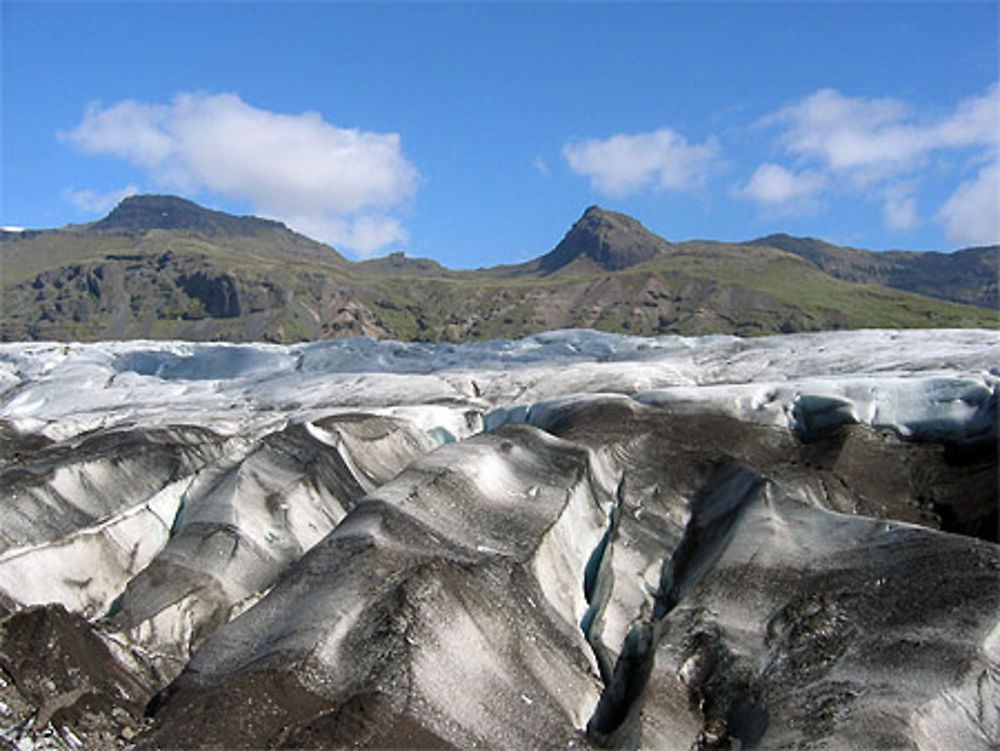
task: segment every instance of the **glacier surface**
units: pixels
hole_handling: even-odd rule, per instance
[[[516,340],[452,345],[349,339],[288,346],[137,342],[0,344],[0,499],[0,613],[0,740],[21,748],[403,748],[995,748],[1000,741],[1000,549],[997,545],[997,450],[1000,336],[988,331],[873,330],[765,337],[640,338],[571,329]],[[33,657],[39,638],[53,657]]]

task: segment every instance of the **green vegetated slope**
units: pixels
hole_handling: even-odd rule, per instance
[[[626,215],[591,207],[552,251],[528,263],[473,271],[451,271],[430,260],[395,255],[358,264],[346,260],[330,247],[304,237],[275,222],[212,212],[185,200],[161,195],[128,198],[101,222],[49,231],[5,234],[0,250],[2,301],[0,336],[3,340],[85,340],[135,338],[285,342],[362,335],[386,338],[454,341],[518,336],[553,328],[582,327],[644,335],[730,333],[747,335],[840,328],[883,327],[1000,327],[996,305],[970,305],[892,288],[864,277],[847,281],[783,239],[737,244],[710,242],[669,243]],[[973,284],[959,285],[965,271],[950,276],[949,286],[973,301],[989,300],[990,279],[972,273]],[[866,260],[860,256],[851,273],[860,274]],[[995,249],[975,249],[988,261]]]
[[[996,246],[969,248],[951,253],[900,251],[873,252],[867,250],[836,246],[813,238],[798,238],[778,233],[746,244],[778,248],[802,257],[823,271],[841,280],[882,285],[930,296],[995,309],[998,305],[998,274],[1000,270],[1000,248]]]

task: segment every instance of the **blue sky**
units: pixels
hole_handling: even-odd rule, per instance
[[[998,9],[997,3],[419,3],[20,3],[3,1],[2,226],[50,227],[96,219],[129,192],[176,193],[215,208],[278,218],[356,258],[399,250],[461,268],[520,261],[549,251],[590,203],[626,212],[669,240],[745,240],[780,230],[868,248],[950,249],[1000,240]]]

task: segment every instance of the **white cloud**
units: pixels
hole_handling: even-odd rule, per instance
[[[718,145],[711,139],[703,144],[690,144],[684,137],[669,129],[665,128],[653,132],[634,134],[618,134],[605,139],[593,139],[566,144],[562,152],[573,172],[588,177],[593,188],[612,197],[623,197],[651,188],[678,190],[690,190],[703,186],[708,174],[717,167]]]
[[[904,103],[891,99],[869,99],[848,97],[833,89],[823,89],[792,105],[786,106],[767,120],[787,127],[781,139],[790,153],[815,159],[828,168],[841,169],[872,165],[877,162],[892,161],[902,158],[912,148],[902,139],[891,138],[898,122],[907,116],[908,110]]]
[[[288,216],[282,218],[290,227],[307,236],[322,238],[334,246],[351,248],[361,258],[367,258],[393,246],[405,245],[408,239],[408,234],[399,221],[394,217],[376,214],[366,214],[358,216],[344,217]]]
[[[137,194],[140,190],[133,183],[124,188],[100,194],[90,190],[79,190],[67,189],[66,195],[74,206],[79,210],[88,214],[106,214],[123,199],[129,196]]]
[[[822,174],[814,171],[797,174],[780,165],[767,163],[758,167],[747,184],[736,191],[738,195],[783,211],[810,211],[816,209],[815,195],[827,186],[827,178]]]
[[[959,103],[954,114],[934,126],[929,140],[937,145],[955,148],[965,146],[987,145],[1000,146],[1000,82],[994,84],[981,96],[967,98]]]
[[[536,155],[533,161],[533,165],[540,174],[545,177],[550,177],[550,170],[547,164],[540,155]]]
[[[944,204],[937,216],[938,220],[944,222],[949,239],[958,246],[986,245],[1000,243],[1000,162],[994,162],[982,168],[974,179],[962,183]]]
[[[898,231],[909,231],[920,224],[916,197],[910,194],[903,185],[892,187],[885,192],[883,208],[885,225],[889,228]]]
[[[901,100],[890,98],[851,97],[832,89],[822,89],[765,117],[762,124],[780,127],[779,143],[794,162],[795,170],[778,164],[762,164],[738,194],[768,209],[796,204],[805,194],[817,200],[828,191],[852,192],[883,200],[883,219],[887,227],[901,232],[921,224],[917,200],[912,191],[913,182],[924,177],[942,178],[932,166],[939,156],[993,160],[1000,145],[1000,84],[993,84],[983,93],[960,101],[952,111],[928,117]],[[996,206],[989,207],[989,170],[961,186],[935,217],[946,225],[950,238],[988,236],[995,225]],[[974,216],[968,206],[974,206],[979,213]]]
[[[170,106],[151,105],[131,100],[126,100],[104,110],[98,102],[88,105],[83,122],[69,133],[59,133],[60,138],[73,142],[87,153],[112,154],[143,167],[153,168],[170,158],[176,148],[174,141],[165,127],[170,118]]]
[[[59,136],[87,153],[115,156],[147,170],[156,184],[185,192],[205,190],[229,198],[250,201],[256,212],[314,227],[355,226],[359,229],[341,236],[363,244],[365,249],[342,242],[348,247],[367,253],[378,237],[404,237],[397,220],[393,231],[373,231],[372,215],[383,215],[414,195],[419,175],[403,154],[399,134],[382,134],[335,126],[314,111],[290,116],[253,107],[234,94],[179,93],[169,105],[125,101],[107,107],[91,104],[79,126]]]
[[[790,153],[818,161],[829,169],[875,171],[876,175],[891,171],[910,171],[933,150],[996,145],[1000,142],[1000,96],[997,85],[993,85],[982,95],[959,102],[954,113],[936,121],[922,122],[915,119],[913,108],[898,100],[889,98],[848,97],[833,89],[823,89],[790,106],[784,108],[767,120],[787,127],[781,139]]]

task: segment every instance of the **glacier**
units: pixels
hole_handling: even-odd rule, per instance
[[[568,329],[511,341],[435,344],[352,339],[291,345],[138,341],[0,344],[0,497],[0,741],[16,748],[797,748],[990,749],[1000,743],[1000,548],[997,543],[997,451],[1000,337],[993,331],[883,330],[797,334],[747,339],[729,336],[644,338]]]

